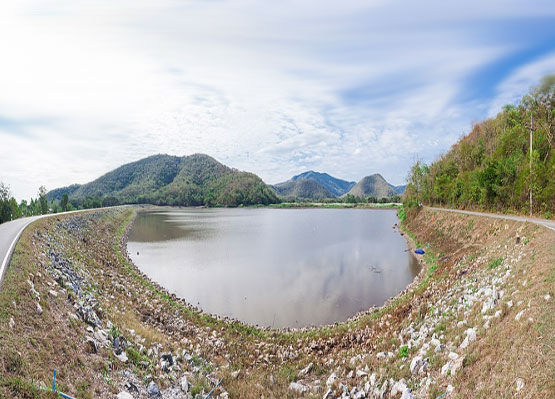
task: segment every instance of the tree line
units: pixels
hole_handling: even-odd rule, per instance
[[[80,200],[70,200],[68,194],[64,194],[60,200],[54,200],[48,201],[47,196],[47,190],[43,185],[39,189],[36,198],[32,198],[28,201],[22,200],[18,203],[16,199],[12,196],[10,188],[7,184],[0,182],[0,224],[23,217],[42,215],[69,211],[81,209],[88,209],[120,205],[116,197],[90,197]]]
[[[551,219],[555,208],[555,158],[554,154],[555,118],[555,74],[543,78],[540,84],[523,97],[517,105],[506,105],[500,113],[495,117],[476,124],[470,133],[457,142],[449,151],[430,165],[418,161],[410,171],[404,201],[408,207],[423,204],[502,212],[530,213]],[[530,205],[530,192],[532,196],[532,205]],[[533,138],[530,142],[530,131]]]

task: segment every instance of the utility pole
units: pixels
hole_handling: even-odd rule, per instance
[[[532,113],[531,111],[530,132],[530,182],[529,191],[530,211],[530,217],[532,217],[532,191],[533,187],[532,176],[532,128],[533,118]]]

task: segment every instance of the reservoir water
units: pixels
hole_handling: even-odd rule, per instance
[[[374,305],[382,305],[385,300],[403,290],[419,272],[419,264],[408,250],[406,240],[392,227],[398,220],[394,210],[334,209],[217,209],[168,208],[139,212],[128,238],[128,250],[134,263],[151,278],[175,294],[207,312],[231,317],[252,324],[277,327],[297,327],[328,324],[344,320]]]

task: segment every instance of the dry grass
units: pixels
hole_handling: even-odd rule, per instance
[[[213,363],[202,367],[215,367],[232,398],[296,398],[288,388],[290,382],[299,379],[298,372],[312,361],[316,369],[303,379],[325,381],[332,371],[339,370],[345,383],[357,383],[343,377],[353,368],[348,361],[354,356],[363,354],[362,364],[382,376],[411,379],[408,363],[414,352],[409,351],[407,359],[398,356],[398,332],[412,321],[425,318],[448,289],[460,279],[495,272],[497,268],[488,269],[489,260],[503,257],[513,246],[516,233],[528,241],[521,249],[528,255],[512,269],[516,276],[505,289],[509,295],[516,290],[514,301],[531,301],[522,323],[515,322],[516,308],[502,307],[502,318],[488,330],[479,329],[479,339],[469,350],[463,371],[450,379],[438,375],[429,392],[431,398],[443,393],[447,384],[454,384],[459,398],[515,397],[515,380],[520,377],[526,385],[517,397],[552,398],[555,391],[554,358],[555,249],[553,233],[531,225],[462,215],[423,211],[408,225],[419,245],[429,244],[423,277],[409,292],[397,298],[382,309],[338,326],[294,333],[264,332],[240,324],[218,321],[191,309],[133,269],[117,251],[120,236],[131,216],[131,210],[107,214],[93,223],[83,236],[57,235],[67,252],[90,278],[104,310],[104,318],[109,319],[125,334],[132,330],[143,339],[145,348],[157,343],[165,349],[178,352],[199,346],[203,357]],[[56,234],[55,225],[62,218],[38,221],[25,231],[18,245],[0,293],[0,372],[6,373],[0,380],[0,397],[42,397],[35,387],[42,382],[48,387],[53,367],[58,370],[61,387],[81,398],[110,397],[118,390],[120,365],[114,360],[110,350],[103,349],[97,354],[87,353],[84,341],[86,327],[83,322],[67,316],[75,311],[62,293],[55,299],[47,292],[57,285],[44,271],[49,261],[33,243],[35,230]],[[453,327],[459,319],[454,315],[445,317],[441,332],[457,346],[462,340],[461,330]],[[35,286],[41,295],[42,316],[38,316],[26,280],[35,277]],[[480,309],[477,303],[467,319],[469,324],[481,326]],[[430,362],[435,374],[444,361],[438,356],[430,353]],[[376,353],[394,351],[396,357],[386,362],[377,360]],[[220,349],[206,343],[213,334],[224,343]],[[283,361],[280,355],[290,350],[298,355]],[[203,387],[207,382],[200,378],[194,381],[195,390]],[[10,316],[15,320],[14,330],[8,327]],[[242,370],[237,378],[231,377],[234,370]],[[553,299],[546,301],[542,298],[549,293]],[[139,376],[147,370],[135,369]]]

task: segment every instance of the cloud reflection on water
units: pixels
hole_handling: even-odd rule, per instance
[[[128,247],[135,264],[152,278],[173,292],[208,312],[233,317],[249,323],[276,327],[318,325],[344,320],[358,312],[383,303],[386,299],[402,290],[420,270],[413,256],[406,251],[406,241],[391,228],[397,220],[394,211],[374,210],[300,209],[283,210],[271,209],[173,209],[169,211],[139,214],[131,232]]]

